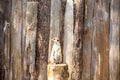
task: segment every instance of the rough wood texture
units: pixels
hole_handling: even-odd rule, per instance
[[[109,51],[108,47],[108,43],[109,37],[108,38],[109,31],[108,33],[109,27],[109,1],[103,0],[99,0],[101,1],[96,1],[94,7],[94,24],[93,22],[94,26],[93,32],[92,47],[92,56],[91,71],[91,79],[94,80],[107,80],[108,78],[108,49]]]
[[[85,8],[84,23],[84,32],[83,37],[84,35],[83,40],[83,65],[82,76],[82,80],[91,80],[91,61],[92,49],[92,45],[93,31],[93,20],[94,14],[93,16],[94,12],[94,0],[87,0],[85,3]]]
[[[110,37],[109,35],[110,38],[109,43],[110,47],[109,56],[109,79],[112,80],[120,80],[120,0],[111,0],[111,4],[110,9],[111,7],[110,14],[111,12],[110,19]]]
[[[22,1],[21,0],[17,1],[19,0],[12,0],[12,18],[10,19],[12,19],[11,34],[11,54],[12,52],[11,57],[12,70],[10,71],[12,71],[11,74],[12,80],[21,80],[22,78],[22,66],[21,62],[22,64],[21,60],[22,56],[21,55],[21,38],[22,24],[22,6],[21,8],[22,4]]]
[[[74,30],[74,44],[73,48],[74,48],[72,56],[72,65],[73,63],[72,68],[72,80],[81,80],[82,72],[82,60],[83,62],[82,57],[82,53],[83,49],[82,51],[83,47],[83,33],[84,19],[84,0],[79,1],[81,0],[74,0],[74,13],[75,17],[74,20],[75,18],[74,23],[75,21]]]
[[[72,61],[73,47],[73,31],[74,19],[73,15],[74,17],[73,12],[73,0],[67,0],[66,5],[65,18],[64,22],[65,20],[64,27],[64,45],[63,49],[64,47],[63,51],[64,61],[68,66],[69,76],[69,80],[71,80],[72,70],[72,64],[73,66]]]
[[[25,77],[26,80],[28,79],[33,80],[34,80],[35,74],[34,75],[35,71],[35,63],[36,49],[36,38],[37,24],[37,16],[38,6],[38,2],[27,2],[27,6],[26,17],[26,39],[25,52],[25,56],[24,54],[25,58],[24,60],[25,62],[24,67],[26,72]]]
[[[62,13],[61,8],[62,10],[61,4],[61,0],[52,0],[51,3],[51,18],[50,22],[51,20],[50,25],[50,33],[49,46],[49,57],[51,55],[51,51],[53,44],[52,38],[53,39],[54,38],[58,38],[59,40],[60,36],[60,32],[61,22]]]
[[[4,34],[3,28],[4,30],[4,26],[5,14],[4,16],[5,12],[5,1],[1,0],[0,1],[0,80],[4,80],[4,71],[5,73],[4,64],[4,39],[3,32]]]
[[[50,6],[51,2],[50,1],[52,0],[38,0],[39,2],[38,18],[38,22],[37,37],[37,48],[36,63],[37,75],[36,79],[37,77],[37,80],[47,80],[47,71],[48,57],[49,40],[50,28]]]
[[[68,80],[68,66],[65,64],[57,64],[53,65],[49,64],[47,67],[48,73],[47,71],[48,76],[48,80]]]

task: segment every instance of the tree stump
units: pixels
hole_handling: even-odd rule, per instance
[[[47,69],[48,73],[47,71],[48,80],[68,80],[68,75],[69,77],[68,70],[68,66],[65,64],[49,64],[47,67]]]

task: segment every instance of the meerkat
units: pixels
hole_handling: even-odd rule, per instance
[[[54,64],[58,64],[62,63],[62,59],[61,46],[58,38],[51,39],[53,40],[53,46],[51,52],[50,58],[50,62]]]

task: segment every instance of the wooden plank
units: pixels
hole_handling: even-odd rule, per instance
[[[74,29],[74,44],[73,48],[74,48],[72,56],[72,65],[73,63],[72,70],[72,80],[82,80],[82,56],[83,42],[83,33],[84,19],[84,0],[79,1],[81,0],[74,0],[74,7],[75,11],[74,9],[75,13],[74,11],[75,15],[74,13],[75,17],[75,21],[74,19],[75,24]]]
[[[22,80],[22,69],[21,65],[22,67],[21,60],[21,56],[22,58],[21,53],[21,36],[22,22],[22,1],[21,0],[17,1],[19,0],[12,0],[12,16],[11,21],[12,19],[11,34],[11,54],[12,52],[11,56],[11,60],[12,70],[11,77],[12,75],[12,80]]]
[[[59,0],[52,0],[51,3],[51,13],[50,17],[51,15],[50,20],[51,18],[50,22],[51,20],[50,25],[50,33],[49,46],[49,58],[51,54],[50,55],[51,52],[51,48],[52,50],[53,43],[52,39],[54,38],[58,38],[59,40],[60,36],[60,33],[61,21],[62,14],[61,9],[62,8],[61,5],[61,1]],[[48,62],[49,62],[49,61],[48,60]]]
[[[69,79],[67,80],[71,80],[72,70],[72,61],[71,57],[72,59],[73,47],[73,30],[74,22],[73,7],[73,0],[67,0],[66,3],[65,19],[64,26],[64,42],[63,53],[64,61],[68,66],[69,75]]]
[[[3,35],[4,31],[3,30],[4,26],[5,14],[4,16],[5,12],[5,1],[1,0],[0,1],[0,80],[4,80],[4,71],[5,73],[4,65],[4,61],[5,63],[4,58],[4,35],[3,37],[4,33]]]
[[[92,80],[91,77],[91,62],[92,48],[93,33],[93,29],[94,25],[93,21],[94,15],[93,17],[94,11],[94,4],[95,0],[87,0],[85,3],[85,8],[84,23],[84,33],[83,37],[84,35],[83,42],[83,65],[82,76],[82,80]]]
[[[34,80],[35,74],[34,75],[35,69],[35,63],[36,49],[36,39],[37,25],[37,16],[38,6],[38,2],[27,2],[27,6],[26,17],[26,38],[25,53],[25,59],[24,60],[26,63],[24,67],[26,72],[25,76],[25,80],[26,79]]]
[[[109,38],[110,36],[109,40],[110,38],[109,43],[110,47],[109,56],[109,80],[120,80],[120,0],[111,0],[110,13],[110,34]]]
[[[108,78],[108,49],[109,51],[108,46],[108,44],[109,40],[108,42],[109,26],[109,1],[104,0],[100,0],[95,2],[94,15],[94,24],[93,22],[94,26],[93,36],[92,45],[92,59],[91,78],[93,80],[107,80]]]
[[[36,75],[37,80],[47,80],[47,70],[48,58],[49,44],[50,27],[50,10],[51,0],[39,0],[39,7],[38,18],[38,22],[37,37],[37,50],[36,61],[37,77]]]
[[[4,30],[3,28],[4,34],[4,54],[5,58],[4,56],[5,64],[4,62],[5,69],[5,73],[4,76],[5,74],[5,79],[3,80],[11,80],[11,72],[10,74],[11,70],[11,66],[10,62],[11,64],[11,59],[10,46],[10,29],[11,23],[10,25],[11,20],[10,22],[11,18],[10,15],[11,17],[11,1],[10,0],[6,0],[5,2],[7,6],[4,7],[6,7],[5,12],[4,16],[5,14],[5,20],[4,24],[5,22],[4,26]]]

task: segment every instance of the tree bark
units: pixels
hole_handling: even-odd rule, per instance
[[[110,38],[109,43],[110,47],[109,56],[109,79],[112,80],[120,80],[120,0],[111,0],[110,13],[110,34],[109,38],[110,36],[109,40]]]

